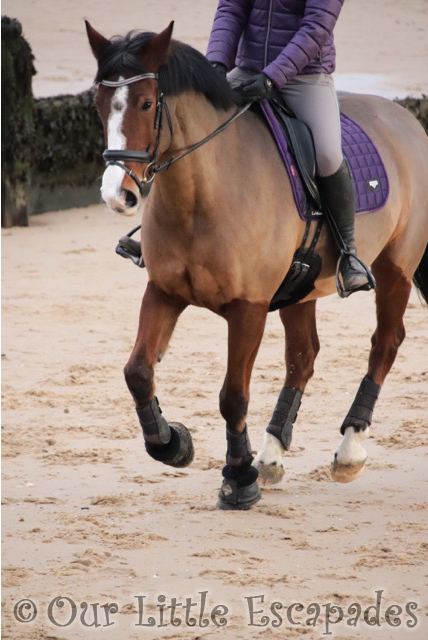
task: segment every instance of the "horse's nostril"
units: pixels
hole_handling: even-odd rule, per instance
[[[127,208],[132,208],[136,206],[138,201],[136,196],[132,191],[128,190],[124,190],[125,196],[125,203]]]

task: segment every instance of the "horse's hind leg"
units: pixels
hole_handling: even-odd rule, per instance
[[[261,484],[275,484],[281,481],[284,474],[282,455],[284,451],[290,448],[293,424],[296,418],[302,395],[308,381],[313,374],[315,359],[319,351],[319,343],[316,326],[316,300],[284,308],[279,313],[285,329],[286,345],[285,355],[286,367],[286,375],[285,382],[269,425],[265,433],[262,448],[256,457],[255,464],[259,472],[259,476]]]
[[[149,283],[142,301],[137,338],[129,360],[125,368],[125,378],[136,405],[136,410],[143,432],[147,452],[154,458],[172,466],[187,466],[193,460],[193,448],[191,436],[185,427],[179,423],[168,423],[162,415],[157,399],[154,395],[154,366],[163,356],[179,315],[187,305],[181,301],[170,298],[153,283]]]
[[[387,255],[381,255],[372,266],[377,282],[376,295],[377,327],[372,337],[372,346],[370,354],[368,372],[361,384],[354,401],[341,428],[343,439],[336,453],[332,466],[332,476],[335,481],[350,482],[360,475],[364,467],[367,455],[362,443],[368,436],[373,410],[382,385],[394,362],[398,349],[405,337],[403,318],[411,290],[411,281],[395,263]]]
[[[236,300],[227,305],[223,314],[228,322],[228,360],[226,377],[220,395],[220,411],[226,422],[226,432],[227,446],[226,465],[223,469],[223,481],[217,506],[219,509],[242,510],[248,509],[260,499],[260,495],[257,483],[257,469],[251,465],[253,458],[247,430],[246,419],[249,400],[249,385],[253,366],[263,334],[267,312],[267,305],[247,302],[242,300]]]

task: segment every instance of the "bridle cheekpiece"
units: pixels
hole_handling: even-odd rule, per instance
[[[163,115],[165,110],[172,140],[173,133],[172,122],[168,107],[165,101],[164,94],[160,92],[158,85],[156,110],[154,124],[154,129],[157,133],[156,144],[154,152],[150,153],[147,151],[106,149],[102,155],[107,165],[116,165],[123,169],[133,180],[137,185],[141,195],[144,195],[144,185],[150,183],[154,178],[155,172],[151,170],[154,168],[158,155],[163,125]],[[135,83],[147,79],[153,79],[159,82],[159,77],[157,73],[146,73],[115,81],[102,80],[100,84],[109,88],[117,88]],[[134,172],[126,166],[125,162],[139,162],[147,164],[141,181]]]

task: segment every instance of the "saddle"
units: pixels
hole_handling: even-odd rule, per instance
[[[316,280],[321,270],[322,262],[321,256],[314,251],[320,235],[323,219],[320,215],[322,210],[321,198],[316,180],[316,161],[314,144],[311,132],[307,125],[295,117],[278,95],[270,100],[269,104],[286,140],[288,151],[296,165],[308,197],[306,201],[305,215],[306,225],[305,232],[300,246],[293,256],[292,264],[280,286],[271,301],[268,311],[274,311],[298,302],[304,298],[314,289]],[[311,242],[307,245],[311,224],[316,219],[316,228]],[[258,111],[262,110],[267,119],[266,109],[261,106]],[[289,162],[289,166],[294,169],[294,165]]]
[[[277,120],[281,126],[289,149],[296,162],[301,177],[307,192],[312,200],[311,204],[313,209],[320,211],[322,207],[320,194],[316,180],[316,162],[315,149],[311,131],[305,123],[297,119],[280,98],[281,97],[277,96],[269,101],[271,107]]]
[[[280,95],[276,94],[272,99],[263,101],[255,107],[260,111],[275,140],[289,178],[297,209],[301,218],[306,221],[306,228],[302,244],[295,254],[292,265],[272,301],[270,311],[297,302],[305,297],[313,290],[315,281],[321,269],[321,258],[314,252],[323,218],[327,218],[334,239],[340,254],[346,246],[329,208],[323,204],[316,180],[316,171],[315,150],[311,132],[307,126],[296,118],[283,102]],[[387,174],[381,157],[374,143],[360,125],[341,112],[342,145],[343,153],[349,167],[356,199],[356,214],[374,212],[384,207],[389,194],[389,186]],[[305,244],[309,234],[308,227],[315,218],[318,226],[312,241],[307,249]],[[338,276],[340,260],[336,272],[336,278],[339,295],[344,294]]]

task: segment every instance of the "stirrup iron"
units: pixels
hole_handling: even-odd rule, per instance
[[[336,267],[336,285],[339,297],[345,298],[358,291],[368,291],[376,288],[376,281],[369,267],[356,255],[352,253],[347,249],[346,250],[342,248]],[[368,283],[358,288],[350,290],[345,289],[340,279],[340,271],[343,260],[346,256],[351,257],[357,261],[363,268],[367,275]]]
[[[115,252],[119,255],[124,258],[130,259],[135,265],[141,268],[145,268],[145,264],[142,256],[140,243],[137,242],[130,237],[141,228],[141,224],[139,226],[130,231],[128,234],[120,238],[116,247]]]

